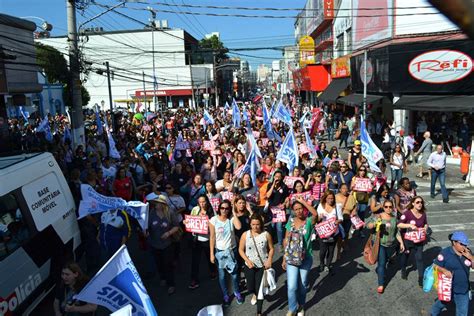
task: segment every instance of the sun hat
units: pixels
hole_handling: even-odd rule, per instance
[[[163,204],[168,205],[168,198],[164,195],[157,195],[156,193],[152,192],[145,197],[147,202],[154,202]]]

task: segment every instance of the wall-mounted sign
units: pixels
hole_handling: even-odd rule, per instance
[[[331,65],[331,77],[334,78],[348,77],[351,75],[350,66],[350,56],[345,56],[332,60]]]
[[[463,79],[471,73],[473,69],[473,63],[471,57],[463,52],[452,50],[434,50],[419,55],[412,59],[408,66],[408,71],[412,77],[422,82],[434,84],[442,84],[457,81]]]
[[[373,75],[373,68],[372,64],[368,58],[367,61],[367,74],[365,74],[364,70],[364,66],[363,62],[362,65],[360,68],[360,77],[363,84],[364,82],[366,77],[367,83],[368,84],[372,81]]]
[[[324,19],[333,19],[334,17],[334,0],[323,0],[324,4]]]
[[[304,36],[300,39],[299,43],[300,61],[300,67],[303,67],[309,64],[314,64],[315,62],[315,55],[314,46],[315,48],[314,40],[312,37],[308,36]]]

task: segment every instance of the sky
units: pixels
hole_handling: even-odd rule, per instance
[[[182,28],[199,40],[211,32],[219,32],[222,40],[227,47],[234,48],[268,47],[273,46],[294,45],[294,18],[276,19],[200,16],[158,12],[157,20],[168,20],[169,27],[176,28]],[[178,13],[182,11],[228,14],[297,16],[298,11],[290,11],[226,10],[203,8],[191,8],[171,6],[163,6],[156,3],[167,3],[171,5],[180,5],[185,4],[222,6],[286,8],[303,8],[307,0],[260,0],[256,1],[242,0],[213,0],[139,0],[150,4],[127,3],[127,8],[120,8],[119,11],[143,22],[147,23],[151,13],[144,10],[133,10],[129,8],[145,9],[148,5],[154,9],[171,10]],[[0,12],[19,17],[34,16],[45,20],[53,26],[52,35],[65,35],[67,30],[66,7],[66,0],[0,0]],[[144,26],[112,12],[109,12],[86,25],[92,27],[102,27],[106,30],[140,29]],[[253,56],[242,56],[230,55],[248,60],[254,70],[260,63],[271,64],[272,60],[281,58],[281,52],[270,50],[263,50],[251,51],[240,51],[239,53]],[[78,24],[106,10],[94,4],[89,4],[84,11],[77,11]],[[116,0],[96,0],[97,3],[111,5],[120,3]],[[43,22],[39,19],[30,19],[39,25]]]

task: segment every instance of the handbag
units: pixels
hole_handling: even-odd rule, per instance
[[[364,259],[368,265],[373,265],[377,263],[380,244],[380,236],[378,231],[376,231],[376,237],[375,242],[372,243],[372,238],[373,234],[371,234],[364,248],[363,255],[364,255]]]
[[[336,130],[335,137],[336,141],[338,139],[340,139],[341,135],[341,129],[340,128]]]

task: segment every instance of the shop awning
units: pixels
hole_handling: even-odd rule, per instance
[[[356,93],[348,96],[342,97],[336,101],[344,104],[355,105],[361,105],[363,101],[363,94],[361,94]],[[372,103],[377,102],[383,98],[384,98],[384,96],[378,95],[373,95],[368,94],[367,93],[366,100],[368,104]]]
[[[351,82],[350,78],[338,78],[333,80],[320,96],[319,99],[324,102],[335,102],[336,100],[339,96],[341,92],[345,90],[349,86]]]
[[[470,112],[474,110],[474,96],[468,95],[442,95],[438,96],[434,95],[403,95],[394,105],[394,109],[403,109],[423,111],[434,111],[457,112]]]

